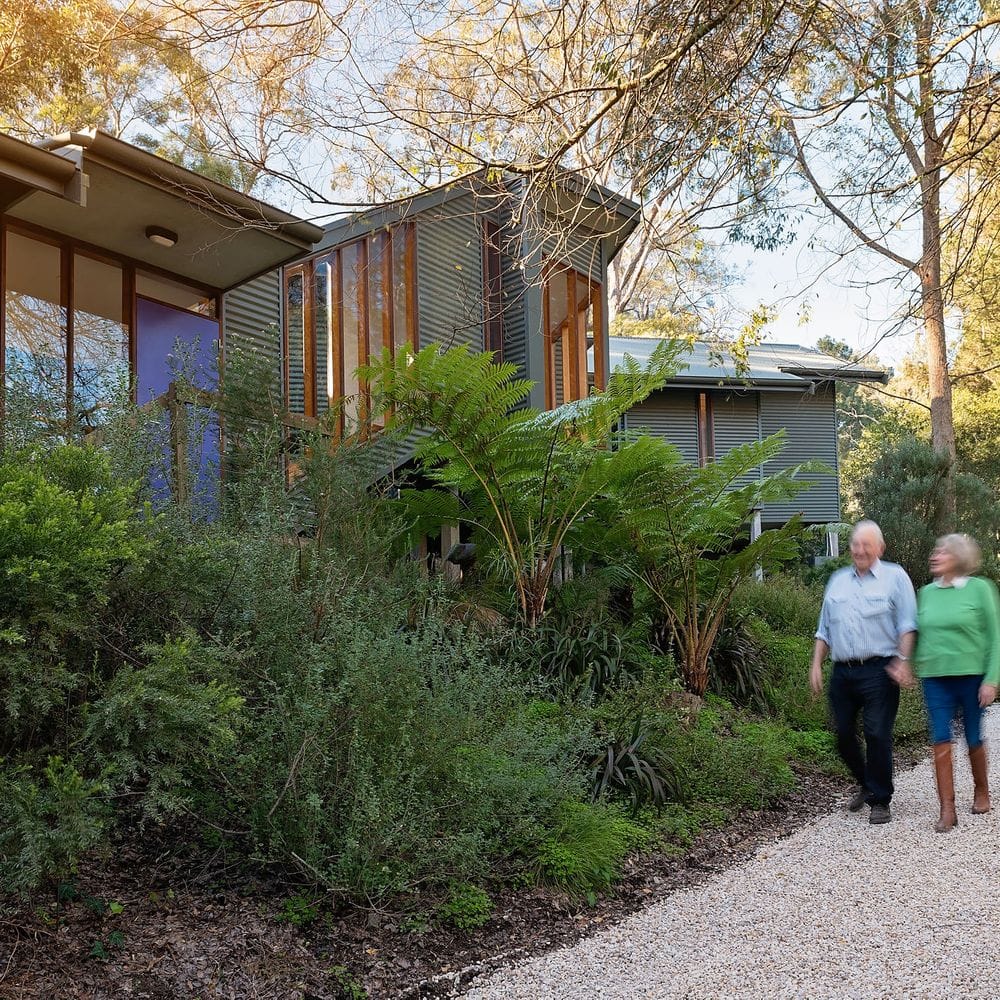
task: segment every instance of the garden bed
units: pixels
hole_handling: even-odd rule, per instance
[[[560,894],[539,887],[502,891],[496,895],[493,915],[485,927],[465,933],[416,923],[395,913],[357,908],[326,909],[322,897],[307,900],[278,878],[249,877],[219,855],[174,853],[166,843],[120,843],[112,859],[92,859],[83,865],[72,890],[36,894],[22,907],[0,911],[0,996],[10,1000],[131,997],[155,1000],[209,998],[280,1000],[448,997],[474,974],[511,960],[569,943],[652,902],[745,859],[762,844],[785,836],[833,808],[849,788],[843,779],[811,771],[799,772],[797,789],[770,809],[742,811],[723,826],[701,832],[683,852],[649,854],[630,860],[615,887],[593,906],[576,904]]]

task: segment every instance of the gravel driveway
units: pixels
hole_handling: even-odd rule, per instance
[[[960,826],[949,834],[935,835],[930,827],[937,814],[931,764],[922,764],[898,777],[891,824],[872,827],[865,811],[853,815],[843,809],[763,849],[751,859],[696,888],[683,891],[574,946],[499,971],[475,982],[465,996],[471,1000],[593,1000],[696,998],[995,998],[1000,996],[1000,809],[984,816],[971,816],[971,780],[963,743],[956,754],[956,796]],[[994,801],[1000,807],[1000,708],[989,711],[983,725],[990,740]]]

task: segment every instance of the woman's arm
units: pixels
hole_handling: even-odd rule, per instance
[[[1000,600],[995,584],[988,580],[982,580],[984,641],[985,645],[984,678],[980,694],[980,704],[984,706],[989,704],[995,699],[1000,678]]]

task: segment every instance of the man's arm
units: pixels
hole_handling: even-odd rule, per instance
[[[818,637],[815,642],[810,670],[810,686],[813,694],[817,696],[822,692],[823,682],[822,665],[828,654],[829,648],[827,642]]]
[[[911,581],[905,571],[900,570],[897,584],[895,602],[897,641],[897,654],[890,662],[887,669],[890,676],[900,687],[912,687],[916,684],[911,665],[911,659],[915,646],[917,635],[917,598]]]

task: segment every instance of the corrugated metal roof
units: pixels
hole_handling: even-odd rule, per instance
[[[680,355],[682,367],[669,384],[678,385],[740,384],[748,385],[794,386],[819,380],[888,381],[888,370],[876,366],[847,362],[814,348],[782,343],[764,343],[748,347],[746,370],[740,370],[724,343],[697,341],[689,348],[685,348]],[[657,338],[635,338],[609,337],[611,369],[620,365],[626,354],[641,363],[648,361],[654,350],[661,341]],[[593,371],[593,350],[588,352],[590,371]]]

